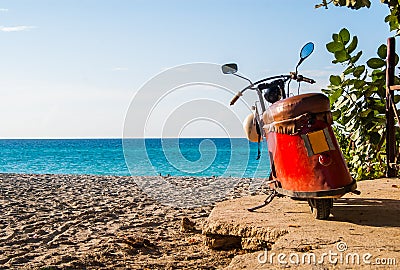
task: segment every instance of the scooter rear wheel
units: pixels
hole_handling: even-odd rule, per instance
[[[327,220],[330,214],[330,210],[333,206],[333,199],[308,199],[308,202],[310,206],[313,217],[320,220]]]

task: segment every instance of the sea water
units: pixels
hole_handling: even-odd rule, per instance
[[[257,161],[258,143],[251,143],[242,138],[183,138],[175,139],[168,139],[6,139],[0,140],[0,173],[9,173],[52,174],[77,174],[125,176],[132,175],[142,176],[161,175],[184,176],[208,176],[257,177],[267,177],[270,169],[266,144],[261,142],[261,157]]]

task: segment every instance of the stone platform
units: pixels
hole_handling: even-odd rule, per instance
[[[247,251],[233,259],[228,269],[279,269],[283,268],[300,269],[400,269],[400,179],[379,179],[358,182],[358,188],[362,195],[346,194],[343,198],[335,200],[331,215],[328,220],[316,220],[312,216],[307,202],[294,200],[286,197],[275,198],[269,205],[254,212],[250,212],[246,209],[262,203],[267,196],[250,196],[222,202],[216,205],[202,231],[206,236],[206,244],[211,248],[218,249],[241,248]]]

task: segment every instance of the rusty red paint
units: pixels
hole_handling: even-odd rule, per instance
[[[324,191],[343,187],[352,183],[352,179],[349,172],[332,129],[330,125],[322,121],[318,121],[303,128],[299,133],[291,135],[273,132],[267,132],[267,138],[268,148],[270,152],[271,162],[274,165],[275,175],[272,176],[279,181],[282,188],[286,190],[307,192]],[[319,162],[320,154],[309,156],[304,142],[301,135],[310,132],[324,129],[328,128],[335,150],[330,150],[321,154],[329,155],[331,160],[330,164],[325,166]]]

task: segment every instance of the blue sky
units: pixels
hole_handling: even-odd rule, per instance
[[[325,50],[325,44],[330,41],[332,33],[346,27],[359,37],[359,48],[364,51],[365,57],[374,55],[377,47],[390,35],[388,27],[383,21],[388,9],[378,1],[373,1],[371,9],[355,11],[343,8],[313,9],[320,0],[294,1],[237,1],[233,0],[175,1],[136,0],[122,1],[85,0],[81,1],[61,0],[15,1],[0,1],[0,113],[0,138],[115,138],[122,137],[126,115],[132,100],[141,87],[154,76],[169,68],[180,65],[199,62],[222,64],[226,62],[238,62],[241,73],[253,79],[292,71],[297,61],[300,47],[308,41],[314,41],[316,48],[314,53],[301,67],[302,74],[317,79],[318,84],[308,89],[315,92],[327,84],[329,75],[340,69],[331,63],[331,55]],[[185,131],[185,136],[221,136],[217,128],[198,123]],[[244,119],[248,112],[238,109],[238,118]],[[159,107],[160,115],[169,113],[166,107]],[[239,129],[232,132],[231,136],[244,136]],[[190,92],[199,90],[188,90],[184,97],[197,98]],[[227,98],[215,92],[215,98],[220,96],[221,103]],[[155,131],[149,130],[150,136],[157,136]],[[237,91],[243,86],[243,82],[238,83]],[[204,92],[213,96],[212,91]]]

